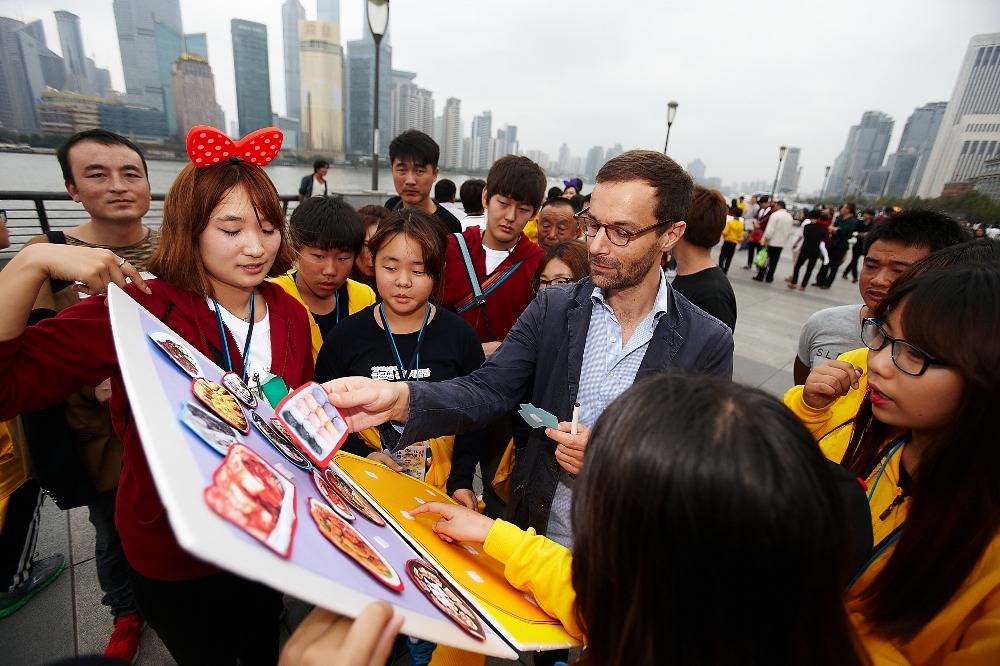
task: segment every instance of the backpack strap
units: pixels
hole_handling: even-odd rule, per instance
[[[44,232],[50,244],[66,245],[66,237],[64,232],[59,230]],[[52,293],[55,294],[74,284],[74,282],[52,278],[49,281]]]
[[[463,234],[459,233],[453,233],[461,253],[468,278],[470,282],[472,291],[472,301],[464,308],[467,309],[473,305],[483,308],[486,304],[486,299],[482,292],[481,286],[478,280],[467,244]]]

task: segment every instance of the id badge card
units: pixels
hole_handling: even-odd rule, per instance
[[[429,441],[423,441],[411,445],[396,452],[385,450],[383,452],[390,457],[398,464],[402,467],[402,473],[412,477],[421,481],[425,480],[427,465],[429,446]]]

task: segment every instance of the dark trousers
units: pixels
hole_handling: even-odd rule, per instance
[[[30,579],[32,562],[38,536],[42,498],[41,488],[36,480],[28,479],[9,496],[7,510],[0,533],[0,592],[6,592]]]
[[[829,249],[829,264],[822,267],[819,272],[816,279],[816,285],[830,287],[835,279],[840,266],[848,249],[848,245],[835,245]]]
[[[864,244],[861,239],[858,239],[853,246],[852,255],[847,267],[843,272],[843,276],[846,278],[849,273],[852,275],[854,281],[858,281],[858,270],[857,265],[859,260],[863,255]]]
[[[557,662],[568,662],[569,651],[566,649],[541,652],[533,652],[533,660],[534,666],[552,666]]]
[[[264,585],[224,572],[200,578],[180,581],[160,581],[143,576],[128,566],[128,577],[139,611],[156,633],[179,666],[235,665],[238,659],[241,666],[274,666],[278,661],[279,620],[283,607],[282,594]]]
[[[724,242],[720,251],[718,266],[727,274],[736,249],[736,243],[732,242]]]
[[[805,263],[806,269],[802,282],[804,288],[808,283],[819,257],[819,252],[813,253],[800,252],[798,259],[795,265],[791,282],[792,285],[797,285],[798,283],[800,269]]]
[[[767,247],[767,261],[763,267],[759,267],[757,275],[755,279],[759,281],[764,281],[768,283],[773,282],[775,272],[783,247]]]
[[[95,560],[99,583],[104,595],[100,603],[110,608],[112,616],[116,618],[139,612],[129,585],[125,558],[120,537],[115,524],[116,487],[99,495],[96,501],[89,505],[89,521],[93,524],[96,533]]]
[[[753,266],[753,261],[758,251],[762,247],[760,243],[749,241],[747,243],[747,250],[748,254],[747,261],[747,267],[749,268]]]
[[[480,459],[480,469],[483,486],[484,515],[495,519],[504,517],[506,506],[506,502],[494,491],[492,483],[508,445],[512,437],[512,424],[511,415],[507,414],[485,428],[485,439]]]

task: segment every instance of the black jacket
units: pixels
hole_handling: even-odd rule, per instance
[[[531,403],[554,414],[561,421],[570,421],[578,392],[584,352],[593,305],[593,285],[588,277],[573,285],[556,286],[541,290],[507,335],[499,349],[479,369],[468,376],[433,384],[411,382],[408,420],[397,447],[444,433],[458,433],[485,426],[515,408],[533,381]],[[653,374],[674,370],[732,378],[734,342],[729,328],[693,305],[668,285],[667,311],[658,322],[636,376],[637,381]],[[554,455],[555,443],[544,435],[544,429],[534,429],[525,447],[518,449],[505,518],[522,528],[532,527],[544,535],[560,469]]]

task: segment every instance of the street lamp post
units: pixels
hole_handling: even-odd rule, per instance
[[[372,192],[378,191],[379,147],[379,79],[380,57],[380,42],[387,29],[389,17],[389,0],[367,0],[367,20],[375,42],[373,122],[372,175]]]
[[[825,190],[827,183],[828,178],[831,168],[830,166],[826,166],[825,169],[824,179],[820,197],[820,203],[822,203],[823,198],[825,194]]]
[[[667,123],[668,127],[664,150],[664,154],[666,155],[669,142],[670,130],[675,117],[678,105],[677,101],[672,101],[667,104]]]
[[[771,197],[773,200],[776,190],[777,183],[780,172],[782,162],[787,149],[787,146],[780,146],[779,153],[779,160],[774,181],[771,192]]]
[[[844,190],[842,194],[842,198],[846,197],[852,181],[852,176],[848,176],[845,185]]]

